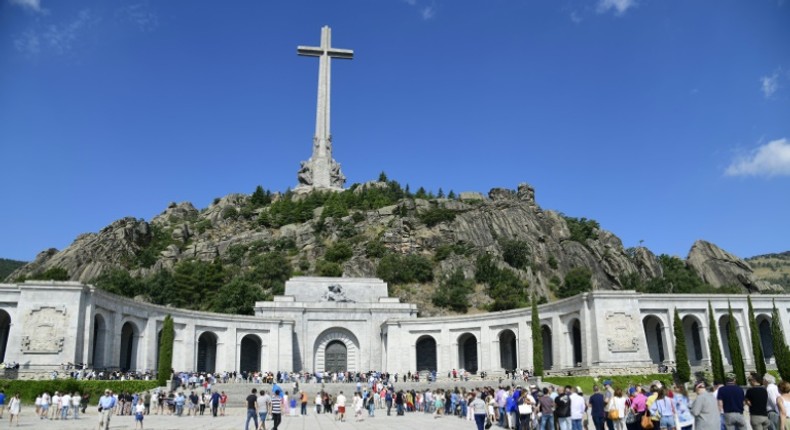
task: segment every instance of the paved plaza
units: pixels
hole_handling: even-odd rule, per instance
[[[416,430],[421,429],[441,430],[476,429],[474,422],[452,417],[433,418],[432,414],[418,413],[408,413],[403,416],[395,416],[394,409],[391,416],[387,416],[385,410],[377,410],[375,418],[369,418],[365,412],[363,422],[354,422],[353,416],[344,422],[336,422],[331,414],[319,414],[311,413],[304,417],[284,417],[279,428],[285,430],[348,429],[366,429],[371,430],[401,428]],[[145,417],[144,426],[145,430],[163,430],[178,429],[201,430],[243,430],[246,417],[246,408],[228,408],[224,417],[213,418],[209,415],[193,417],[180,417],[165,415],[150,415]],[[99,418],[96,406],[92,405],[85,415],[81,416],[79,420],[56,421],[42,420],[33,415],[33,406],[23,406],[19,428],[34,429],[68,429],[81,430],[98,429]],[[135,423],[132,416],[113,416],[110,429],[135,429]],[[8,415],[6,410],[0,429],[8,428]],[[266,428],[271,430],[272,422],[267,419]],[[254,427],[251,422],[250,429]]]

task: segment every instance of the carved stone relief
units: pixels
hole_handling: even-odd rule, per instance
[[[66,310],[64,306],[41,306],[31,310],[25,319],[23,325],[24,329],[21,344],[21,349],[23,353],[39,354],[55,354],[60,353],[63,349],[65,337],[64,335],[67,321],[66,316]]]
[[[639,352],[639,338],[633,334],[640,328],[633,314],[625,312],[606,312],[606,323],[605,328],[607,336],[607,345],[610,352],[618,353],[621,352]]]

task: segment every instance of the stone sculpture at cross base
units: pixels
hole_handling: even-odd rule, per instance
[[[313,140],[312,155],[310,159],[302,162],[298,174],[298,186],[293,190],[301,194],[316,190],[342,191],[346,180],[340,169],[340,164],[332,158],[332,139],[330,128],[331,58],[348,59],[353,59],[353,50],[331,48],[331,29],[325,25],[322,29],[321,45],[317,47],[299,46],[297,51],[299,55],[319,57],[319,71],[315,134]]]

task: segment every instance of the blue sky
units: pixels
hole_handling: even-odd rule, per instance
[[[217,197],[236,192],[251,193],[258,184],[275,191],[295,186],[299,161],[309,159],[314,123],[318,59],[296,56],[296,45],[318,45],[322,25],[333,27],[333,46],[355,50],[354,60],[332,62],[332,123],[334,155],[351,183],[375,179],[381,171],[413,188],[487,192],[491,187],[515,188],[522,181],[535,186],[538,204],[573,216],[592,218],[623,239],[625,247],[642,243],[654,251],[684,257],[695,240],[706,239],[741,257],[790,250],[790,4],[787,0],[514,0],[481,1],[449,0],[229,1],[0,0],[0,184],[0,257],[29,260],[46,247],[66,248],[80,233],[94,232],[124,216],[151,219],[173,201],[190,201],[201,209]]]

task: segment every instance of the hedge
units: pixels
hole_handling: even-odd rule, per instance
[[[0,380],[0,389],[4,390],[7,399],[19,392],[23,403],[33,403],[38,395],[46,391],[51,395],[56,391],[63,392],[78,392],[82,394],[89,393],[91,403],[97,403],[99,398],[103,393],[105,389],[110,389],[114,392],[141,392],[153,389],[159,386],[156,380],[150,381],[132,380],[126,381],[86,380],[64,379],[56,380],[37,380],[33,381],[15,380]]]
[[[545,377],[542,379],[544,383],[549,383],[558,386],[565,386],[569,385],[573,387],[579,386],[587,396],[593,393],[592,389],[593,385],[598,385],[603,391],[603,381],[608,379],[612,381],[614,387],[626,389],[630,384],[646,385],[650,385],[652,381],[659,380],[666,386],[672,386],[673,378],[672,374],[665,373],[663,374],[633,375],[603,376],[598,377],[586,376],[556,377]]]

